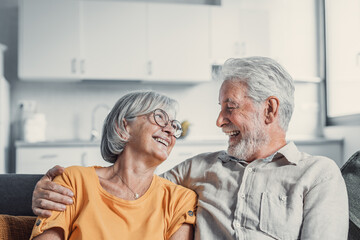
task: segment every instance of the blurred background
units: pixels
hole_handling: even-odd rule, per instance
[[[330,157],[341,167],[351,155],[360,149],[360,104],[357,96],[360,89],[360,3],[356,0],[233,0],[155,0],[151,1],[99,0],[1,0],[0,5],[0,99],[0,173],[45,173],[47,169],[55,165],[107,165],[100,157],[99,144],[102,123],[109,110],[121,96],[131,90],[150,89],[164,93],[179,101],[180,107],[177,120],[190,122],[188,135],[178,141],[169,159],[159,166],[158,173],[164,171],[191,156],[202,152],[226,149],[227,140],[215,123],[219,109],[218,102],[218,92],[221,82],[216,75],[223,62],[229,57],[267,56],[275,59],[287,69],[296,82],[295,109],[287,136],[288,140],[294,141],[302,151]]]

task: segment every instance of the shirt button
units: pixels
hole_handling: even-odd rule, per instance
[[[250,171],[250,173],[254,171],[253,168],[249,168],[248,171],[249,173]]]
[[[280,197],[281,201],[286,201],[286,196],[282,196]]]
[[[245,198],[245,194],[243,193],[239,196],[243,199]]]
[[[235,225],[236,228],[240,228],[240,223],[238,222],[236,222]]]

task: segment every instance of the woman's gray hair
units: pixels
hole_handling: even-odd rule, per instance
[[[275,96],[280,100],[279,113],[280,127],[285,131],[287,131],[294,107],[294,93],[295,89],[293,80],[289,73],[278,63],[272,59],[265,57],[250,57],[246,58],[232,58],[227,60],[224,64],[222,70],[222,77],[224,81],[230,80],[233,81],[238,81],[246,83],[248,87],[248,96],[256,103],[261,103],[271,96]]]
[[[131,92],[125,95],[118,100],[106,118],[104,122],[101,143],[101,153],[104,160],[113,164],[117,159],[119,154],[121,154],[127,142],[129,135],[124,124],[124,119],[128,122],[134,121],[138,116],[150,113],[155,109],[160,108],[166,111],[170,111],[175,114],[178,107],[177,101],[159,93],[151,91],[134,91],[136,92]]]

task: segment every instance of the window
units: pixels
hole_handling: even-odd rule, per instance
[[[325,64],[326,94],[326,121],[327,125],[360,125],[360,0],[323,0],[325,36]]]

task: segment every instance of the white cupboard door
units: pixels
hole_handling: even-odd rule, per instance
[[[27,147],[22,148],[16,148],[16,173],[45,174],[48,170],[56,165],[59,165],[63,167],[67,167],[75,165],[82,166],[82,156],[83,152],[84,152],[82,148],[62,147],[33,147],[35,148]]]
[[[221,6],[215,6],[211,8],[211,59],[214,64],[222,64],[226,59],[253,56],[268,56],[270,51],[269,15],[266,11],[258,9],[242,9],[239,4],[239,2],[229,0],[223,1]]]
[[[360,1],[356,0],[345,0],[343,3],[335,0],[329,0],[326,5],[327,39],[327,56],[328,64],[327,68],[329,76],[334,82],[339,81],[351,81],[360,79]]]
[[[231,57],[240,57],[244,56],[243,44],[240,40],[240,19],[239,8],[235,6],[215,6],[211,8],[211,55],[212,63],[215,64],[222,65],[225,60]]]
[[[33,79],[69,79],[78,78],[79,70],[79,5],[78,1],[72,0],[19,0],[20,17],[19,24],[19,74],[20,78]]]
[[[160,80],[181,81],[210,81],[211,71],[209,56],[209,22],[210,8],[202,5],[172,4],[149,3],[148,8],[148,29],[149,41],[148,45],[149,51],[149,79],[156,81]]]
[[[83,32],[81,41],[83,62],[82,64],[83,68],[84,78],[89,79],[117,79],[134,80],[145,79],[147,72],[147,60],[146,12],[146,3],[119,2],[86,1],[82,3],[82,28]]]

